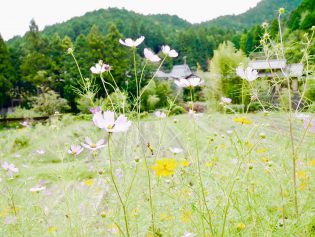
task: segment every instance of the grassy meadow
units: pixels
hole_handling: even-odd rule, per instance
[[[67,153],[71,144],[81,144],[87,136],[96,141],[102,138],[109,139],[103,130],[96,128],[90,119],[84,120],[67,115],[44,124],[38,123],[27,127],[4,129],[0,131],[0,161],[12,163],[20,170],[10,180],[3,169],[0,172],[0,237],[22,236],[127,236],[125,227],[123,209],[119,202],[119,198],[110,177],[110,155],[113,161],[112,165],[115,180],[121,196],[125,203],[130,236],[315,236],[315,203],[314,199],[315,147],[314,135],[303,128],[303,122],[298,119],[294,120],[293,134],[297,149],[297,187],[298,217],[296,214],[292,178],[292,164],[287,113],[255,114],[246,115],[247,122],[240,123],[236,116],[216,113],[191,116],[186,114],[162,119],[151,116],[138,122],[134,121],[128,132],[113,134],[106,146],[93,153],[86,149],[76,156]],[[153,167],[162,158],[174,161],[173,174],[166,176],[158,176]],[[46,189],[31,192],[30,189],[39,184]],[[177,154],[171,153],[170,148],[180,148],[184,151]]]

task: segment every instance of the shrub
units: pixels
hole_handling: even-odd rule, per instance
[[[174,107],[173,105],[170,111],[171,116],[172,115],[176,115],[185,113],[186,111],[184,108],[178,105],[174,105]]]
[[[259,102],[252,102],[254,103],[250,103],[247,107],[247,111],[249,112],[253,112],[262,110],[263,108]]]
[[[116,90],[116,91],[110,94],[110,100],[109,97],[108,97],[104,99],[100,98],[98,103],[97,101],[96,104],[99,104],[103,110],[113,110],[112,106],[113,108],[114,106],[115,111],[121,113],[122,113],[129,110],[130,108],[130,106],[127,100],[127,93]]]
[[[50,90],[47,90],[49,91],[43,93],[38,96],[32,98],[32,103],[34,111],[38,112],[44,115],[53,115],[56,111],[60,112],[64,112],[70,109],[66,99],[60,98],[59,94],[54,91]]]
[[[42,114],[31,109],[32,110],[23,108],[20,107],[16,107],[18,108],[15,108],[14,112],[8,114],[7,117],[8,118],[31,118],[41,116]]]
[[[77,108],[78,108],[80,112],[86,114],[90,113],[89,109],[94,106],[92,104],[91,99],[85,96],[80,96],[80,97],[76,99]]]

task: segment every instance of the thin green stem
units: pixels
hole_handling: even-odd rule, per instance
[[[117,184],[115,180],[113,169],[113,163],[111,154],[110,149],[110,139],[111,137],[109,132],[108,141],[108,155],[110,163],[110,174],[115,190],[121,204],[123,211],[124,215],[124,219],[126,231],[128,237],[130,236],[128,222],[127,213],[127,209],[125,204],[120,194]]]

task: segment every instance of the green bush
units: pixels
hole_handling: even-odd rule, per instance
[[[32,104],[34,111],[38,112],[44,115],[52,115],[56,112],[64,112],[70,109],[66,99],[60,98],[59,94],[54,91],[50,90],[49,90],[37,96],[32,98]]]
[[[91,112],[89,110],[92,106],[93,108],[93,105],[90,98],[87,96],[82,96],[76,99],[76,101],[77,107],[81,113],[88,114]]]
[[[178,105],[175,105],[171,107],[170,114],[172,115],[176,115],[185,113],[186,111],[184,108]]]
[[[315,113],[315,103],[312,103],[312,104],[308,106],[307,111],[307,112],[314,113]]]
[[[7,117],[8,118],[31,118],[41,116],[42,114],[31,109],[27,109],[19,107],[15,108],[14,112],[8,114]]]
[[[251,103],[248,105],[246,110],[249,112],[253,112],[263,110],[263,108],[259,102],[254,102],[252,103]]]
[[[308,100],[312,102],[315,102],[315,80],[309,79],[307,81],[305,96],[307,99]]]
[[[96,104],[101,106],[102,110],[113,110],[113,106],[115,110],[115,111],[121,113],[123,113],[130,110],[130,105],[128,102],[128,100],[127,93],[116,90],[116,91],[110,94],[110,100],[108,96],[106,99],[102,99],[102,98],[97,101]]]

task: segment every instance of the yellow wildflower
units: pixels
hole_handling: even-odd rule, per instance
[[[266,151],[266,149],[264,148],[259,148],[255,151],[258,153],[265,153]]]
[[[162,221],[170,221],[174,219],[174,216],[170,215],[166,213],[162,213],[161,215],[160,213],[159,219]]]
[[[308,166],[315,166],[315,159],[311,160],[309,163],[308,161]]]
[[[268,163],[269,162],[269,158],[265,157],[261,157],[261,159],[263,162]]]
[[[90,179],[85,181],[84,180],[84,185],[89,186],[93,185],[94,181],[95,180]]]
[[[152,170],[154,170],[156,175],[160,177],[161,176],[169,176],[173,175],[177,166],[177,164],[176,160],[172,158],[173,159],[162,158],[164,159],[157,160],[155,165],[153,167],[152,165]]]
[[[248,125],[253,123],[252,122],[252,121],[244,117],[237,117],[233,119],[234,122]]]
[[[49,233],[53,233],[57,231],[58,227],[52,226],[48,228],[47,232]]]
[[[186,167],[190,165],[190,162],[186,160],[182,161],[181,161],[180,165],[181,163],[181,166]]]
[[[214,165],[215,164],[211,162],[207,162],[205,165],[207,166],[205,167],[213,167]]]
[[[191,221],[192,213],[191,211],[185,210],[183,210],[181,215],[180,218],[182,222],[187,223]]]
[[[245,141],[245,144],[250,150],[253,146],[253,144],[248,141]]]
[[[306,185],[307,187],[307,182],[304,182],[300,184],[299,187],[300,190],[305,190]]]
[[[245,230],[246,225],[245,224],[241,222],[242,223],[239,223],[236,225],[236,229],[239,231],[243,230],[244,228]]]
[[[298,171],[297,174],[298,178],[301,179],[305,179],[307,176],[305,172],[303,171]]]

